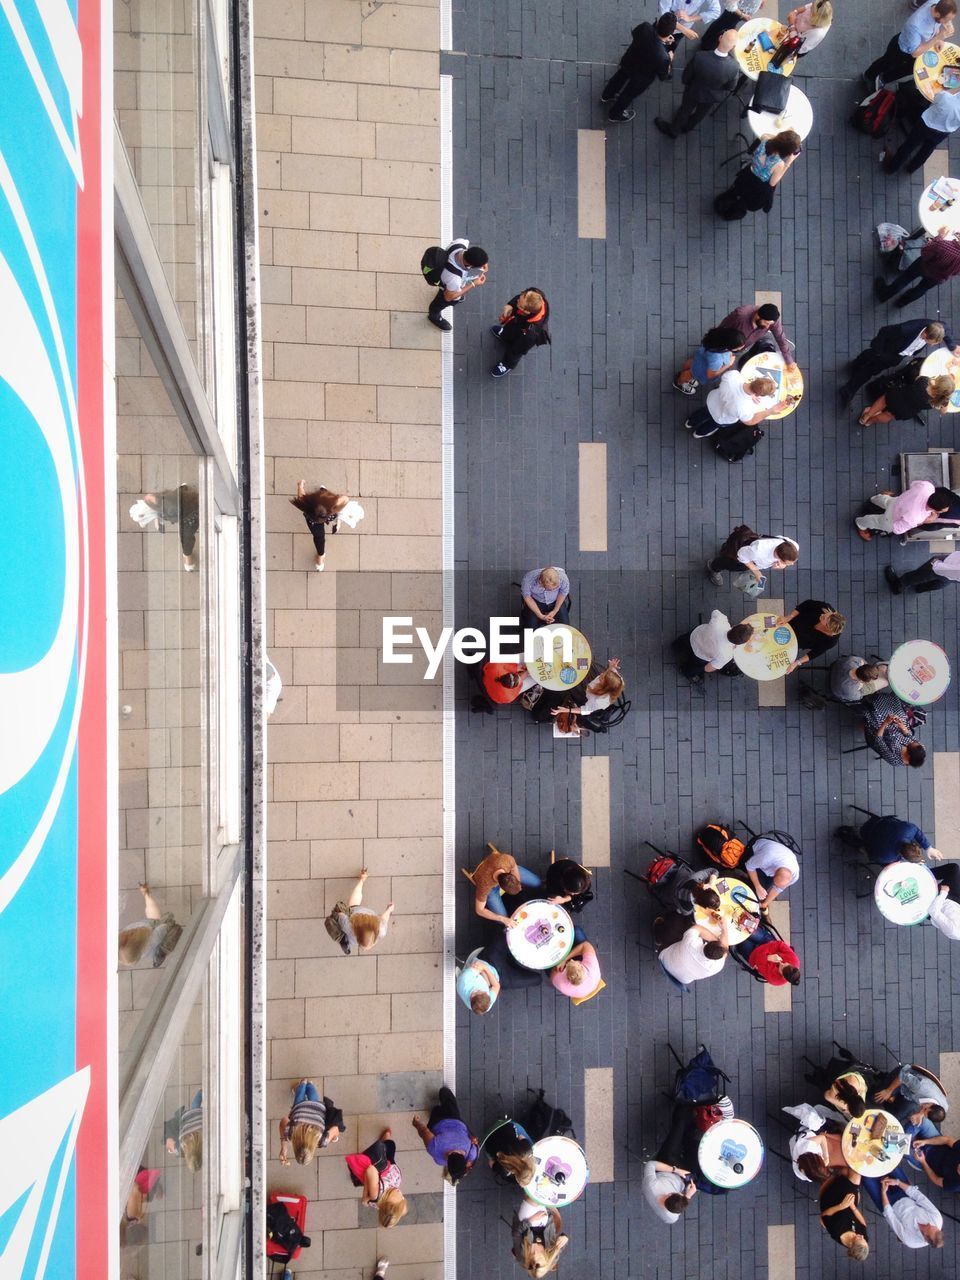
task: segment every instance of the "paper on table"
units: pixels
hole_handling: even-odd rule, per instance
[[[956,195],[956,191],[954,185],[948,177],[940,176],[935,179],[930,188],[930,197],[946,200],[954,199]]]

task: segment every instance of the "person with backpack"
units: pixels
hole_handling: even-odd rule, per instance
[[[799,879],[800,871],[797,855],[793,850],[776,838],[764,836],[756,839],[752,843],[749,857],[744,868],[753,886],[762,910],[766,913],[773,901],[791,885]]]
[[[671,11],[660,15],[655,24],[643,21],[633,29],[631,43],[622,56],[617,69],[602,91],[600,103],[609,106],[608,119],[612,122],[627,122],[635,118],[636,112],[630,106],[633,100],[648,89],[655,79],[666,81],[671,75],[677,20],[676,14]]]
[[[402,1192],[402,1171],[395,1161],[396,1145],[392,1138],[392,1129],[385,1128],[378,1139],[362,1152],[344,1156],[353,1185],[362,1188],[361,1204],[365,1206],[377,1206],[379,1227],[386,1229],[396,1226],[408,1212],[409,1207]]]
[[[486,283],[489,264],[489,257],[485,250],[463,238],[454,241],[445,251],[438,246],[428,249],[421,261],[421,268],[428,283],[436,286],[437,292],[428,310],[428,320],[442,331],[451,331],[452,325],[442,314],[446,308],[458,305],[470,291]]]
[[[521,358],[535,347],[550,344],[551,338],[548,326],[549,305],[545,296],[540,289],[528,287],[505,304],[499,316],[498,324],[491,327],[491,333],[504,346],[501,358],[491,371],[491,376],[500,379],[516,368]]]
[[[290,1166],[288,1148],[292,1148],[295,1161],[301,1165],[310,1164],[318,1149],[336,1143],[346,1128],[342,1111],[326,1096],[321,1097],[313,1081],[303,1077],[293,1088],[293,1102],[287,1114],[279,1121],[280,1144],[279,1161],[282,1166]]]
[[[957,12],[957,0],[928,0],[911,15],[900,32],[893,36],[883,54],[863,72],[863,80],[872,88],[878,79],[883,84],[889,84],[896,80],[912,78],[915,60],[928,50],[937,48],[954,33],[953,19]]]
[[[739,675],[739,668],[730,665],[733,660],[736,647],[747,644],[753,635],[753,626],[748,623],[740,623],[732,626],[727,616],[720,609],[714,609],[708,622],[700,624],[689,633],[679,636],[673,646],[678,658],[680,672],[694,688],[702,691],[705,675],[719,671],[728,676]]]
[[[717,556],[707,562],[706,573],[713,585],[719,587],[723,585],[722,572],[743,572],[745,568],[759,584],[767,570],[784,570],[796,564],[799,558],[799,543],[784,535],[774,535],[758,536],[746,526],[741,525],[734,530],[721,547]]]
[[[719,385],[708,394],[705,405],[693,413],[684,423],[686,429],[691,430],[695,439],[706,439],[722,429],[743,426],[754,427],[775,413],[781,412],[789,406],[789,399],[776,400],[777,385],[769,376],[758,376],[747,379],[740,369],[731,369],[722,375]]]
[[[462,1120],[455,1096],[445,1085],[439,1088],[438,1102],[431,1110],[427,1125],[415,1114],[411,1122],[421,1139],[425,1148],[435,1162],[444,1169],[443,1177],[455,1187],[475,1164],[479,1154],[479,1143]]]
[[[395,902],[389,903],[381,915],[377,915],[362,907],[363,886],[368,876],[368,871],[363,868],[346,904],[338,903],[326,922],[327,932],[339,942],[345,954],[350,954],[355,946],[359,952],[369,952],[378,940],[386,936],[390,919],[395,908]]]

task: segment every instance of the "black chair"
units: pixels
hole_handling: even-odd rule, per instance
[[[729,953],[740,968],[750,973],[753,979],[767,986],[769,982],[754,968],[750,965],[748,960],[740,954],[735,946],[730,948]],[[781,932],[777,928],[769,916],[763,920],[762,927],[773,936],[776,941],[787,943]]]

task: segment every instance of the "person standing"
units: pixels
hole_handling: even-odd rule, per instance
[[[881,154],[881,162],[885,173],[892,174],[905,165],[907,173],[914,173],[922,167],[936,148],[960,127],[960,97],[956,90],[944,87],[937,93],[932,102],[911,125],[904,141],[897,151],[892,154],[885,149]]]
[[[954,29],[953,19],[957,12],[957,0],[928,0],[911,15],[900,32],[891,39],[883,55],[870,64],[863,74],[864,80],[872,87],[877,79],[886,84],[898,79],[911,77],[916,58],[952,36]]]
[[[486,250],[472,244],[462,237],[449,246],[447,261],[441,273],[441,281],[436,294],[428,310],[428,320],[442,331],[451,331],[452,325],[442,314],[446,308],[458,305],[468,293],[486,283],[489,261]]]
[[[875,532],[886,534],[904,535],[914,529],[943,520],[943,516],[949,511],[956,496],[952,491],[942,486],[934,486],[931,481],[916,480],[899,496],[884,491],[871,497],[870,502],[880,512],[857,517],[854,522],[859,536],[864,540],[871,540]]]
[[[657,130],[674,140],[682,133],[689,133],[708,113],[710,108],[722,102],[733,92],[739,77],[739,67],[732,53],[737,44],[736,31],[726,31],[720,37],[716,49],[709,51],[698,50],[684,68],[682,80],[685,87],[681,102],[672,122],[656,116],[654,123]]]
[[[849,403],[858,389],[872,378],[898,365],[901,361],[915,357],[921,360],[942,344],[955,353],[960,345],[940,322],[920,319],[907,321],[882,327],[871,341],[870,347],[859,353],[850,364],[848,380],[840,386],[839,393],[844,403]]]
[[[960,581],[960,551],[955,551],[943,557],[933,557],[914,570],[898,575],[890,565],[884,567],[884,576],[893,594],[900,594],[905,588],[920,591],[939,590],[945,588],[950,581]]]
[[[731,369],[722,376],[719,386],[708,394],[705,405],[693,413],[685,422],[685,428],[692,430],[694,439],[705,439],[724,427],[739,424],[750,426],[757,425],[774,413],[780,412],[788,406],[788,400],[776,400],[776,384],[771,377],[760,376],[747,379],[741,370]]]
[[[900,294],[894,305],[899,308],[906,305],[960,273],[960,247],[955,234],[945,225],[940,229],[935,237],[925,242],[917,259],[902,271],[888,284],[880,277],[875,278],[874,285],[875,295],[878,301],[885,302]],[[913,288],[901,294],[904,287],[914,281],[918,281]]]
[[[799,667],[821,656],[837,643],[847,620],[827,602],[809,599],[802,602],[789,613],[778,618],[776,625],[791,624],[797,640],[800,656],[789,666],[784,674],[790,674]]]
[[[782,535],[758,537],[754,535],[747,541],[740,541],[744,535],[753,533],[744,526],[738,526],[724,543],[717,556],[707,562],[706,573],[713,585],[719,587],[723,585],[722,572],[741,572],[745,569],[751,573],[757,583],[761,581],[764,574],[768,569],[784,570],[796,564],[799,558],[799,546],[794,540]]]
[[[412,1117],[412,1124],[435,1163],[444,1168],[444,1178],[455,1187],[473,1166],[479,1154],[479,1144],[462,1120],[454,1094],[445,1086],[440,1087],[438,1101],[431,1111],[428,1124],[424,1123],[417,1114]]]
[[[549,345],[551,341],[548,325],[549,305],[543,293],[535,288],[527,288],[508,302],[501,311],[497,325],[491,327],[491,332],[503,345],[503,355],[491,371],[491,377],[503,378],[516,367],[522,357],[536,346]]]
[[[714,609],[708,622],[697,626],[690,634],[678,637],[675,646],[679,659],[681,674],[695,686],[702,687],[705,674],[723,671],[725,675],[734,676],[738,674],[738,667],[730,667],[736,647],[747,643],[753,635],[753,627],[748,623],[740,623],[732,627],[728,618],[718,609]]]
[[[609,105],[608,119],[612,122],[626,122],[635,118],[636,112],[630,106],[633,100],[648,89],[655,79],[665,81],[670,77],[677,24],[676,13],[669,11],[660,15],[655,24],[644,21],[633,29],[631,43],[622,56],[618,67],[604,88],[600,100],[601,104]]]
[[[736,308],[720,322],[720,327],[737,329],[742,335],[744,352],[739,361],[740,366],[755,353],[779,350],[787,367],[792,368],[795,364],[793,345],[785,334],[779,309],[775,304],[767,303],[758,307],[753,304],[746,304]]]
[[[739,331],[733,328],[716,327],[708,331],[694,355],[687,360],[677,374],[673,382],[673,387],[686,395],[693,395],[703,383],[709,388],[717,383],[720,377],[734,366],[734,356],[744,349],[744,343]]]

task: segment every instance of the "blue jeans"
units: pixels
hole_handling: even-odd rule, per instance
[[[586,936],[583,930],[578,925],[574,925],[574,946],[578,945],[586,940]]]
[[[905,1121],[903,1123],[904,1130],[910,1139],[911,1143],[916,1139],[928,1139],[938,1137],[940,1133],[934,1124],[925,1115],[917,1126]],[[904,1162],[914,1169],[919,1171],[922,1167],[910,1151],[904,1158]]]
[[[202,1105],[202,1090],[198,1090],[191,1102],[191,1109],[200,1109]]]
[[[490,892],[486,901],[486,907],[498,915],[505,917],[509,914],[504,905],[500,887],[494,887]],[[517,871],[522,887],[539,888],[542,884],[541,877],[518,864]]]
[[[658,962],[663,972],[670,982],[682,992],[686,993],[690,990],[689,986],[682,983],[672,975],[663,963],[658,957]]]
[[[881,1179],[863,1176],[861,1180],[863,1186],[878,1210],[882,1213]],[[899,1188],[891,1186],[888,1190],[888,1202],[892,1205],[904,1197],[906,1193]]]
[[[773,877],[763,871],[758,869],[755,874],[756,874],[761,886],[764,890],[768,890],[772,887],[774,882]]]
[[[743,959],[747,959],[757,947],[764,943],[775,940],[773,933],[761,923],[743,942],[736,945],[735,950]]]
[[[313,1083],[307,1082],[298,1085],[296,1089],[293,1104],[295,1106],[305,1101],[318,1102],[320,1098],[316,1087]]]

